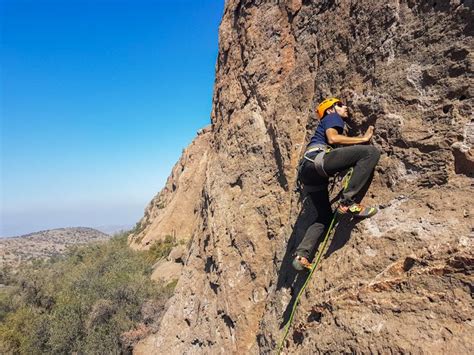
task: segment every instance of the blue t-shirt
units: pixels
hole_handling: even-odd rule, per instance
[[[340,135],[343,133],[345,124],[342,118],[336,113],[332,113],[327,115],[321,120],[316,129],[315,133],[311,139],[308,145],[309,146],[316,144],[330,145],[327,140],[327,137],[325,133],[327,129],[332,128],[336,129]]]

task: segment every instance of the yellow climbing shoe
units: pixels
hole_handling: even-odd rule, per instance
[[[371,217],[377,213],[378,209],[374,207],[365,207],[359,204],[355,203],[352,204],[347,206],[340,204],[338,208],[337,207],[337,212],[340,214],[348,214],[354,217],[361,218],[367,218]]]

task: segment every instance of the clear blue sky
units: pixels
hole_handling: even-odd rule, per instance
[[[116,224],[135,224],[142,216],[147,203],[163,187],[167,177],[182,151],[194,138],[198,129],[210,123],[210,116],[218,39],[218,28],[223,11],[224,0],[132,0],[0,0],[0,39],[1,197],[1,236],[17,235],[44,229],[68,226],[96,226]]]

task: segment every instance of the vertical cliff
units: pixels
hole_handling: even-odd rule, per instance
[[[304,278],[291,270],[290,256],[312,218],[312,207],[294,192],[297,162],[317,122],[313,108],[323,97],[338,96],[352,108],[351,134],[358,134],[373,124],[376,129],[373,143],[384,152],[365,200],[382,206],[378,216],[360,223],[340,223],[330,249],[304,295],[284,349],[290,353],[339,352],[448,352],[466,353],[473,348],[472,275],[473,256],[472,239],[474,148],[474,125],[472,115],[473,1],[442,1],[390,0],[384,3],[366,0],[278,1],[227,0],[220,28],[211,128],[198,152],[201,170],[170,193],[160,193],[179,203],[178,192],[193,185],[193,223],[179,217],[181,227],[192,237],[182,273],[159,331],[136,346],[135,353],[268,353],[274,351],[295,294]],[[163,216],[156,224],[151,205],[144,226],[156,225],[132,240],[138,248],[164,234],[169,224]],[[170,213],[164,204],[160,216]],[[172,177],[165,190],[174,184]]]
[[[167,180],[164,188],[154,197],[145,210],[144,217],[138,222],[134,231],[129,237],[129,243],[132,248],[141,249],[148,249],[154,241],[164,240],[168,235],[181,242],[188,241],[192,236],[194,230],[199,222],[199,215],[200,197],[206,174],[210,133],[210,126],[199,131],[198,136],[193,141],[183,152],[182,156],[173,168],[171,173]]]

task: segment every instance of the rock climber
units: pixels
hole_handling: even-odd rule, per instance
[[[328,184],[329,177],[352,168],[352,174],[342,193],[342,198],[339,202],[336,212],[340,214],[347,214],[357,218],[368,218],[378,212],[376,207],[365,207],[357,203],[354,199],[368,181],[380,157],[380,152],[373,146],[363,144],[370,141],[374,130],[374,126],[369,126],[364,135],[359,137],[350,137],[344,134],[345,122],[349,116],[348,107],[337,98],[328,98],[320,103],[317,108],[320,121],[307,147],[301,162],[298,177],[300,181],[309,191],[309,195],[317,211],[317,219],[307,230],[295,253],[292,265],[298,270],[311,267],[310,260],[314,254],[318,239],[329,226],[332,219],[333,213],[329,199]]]

